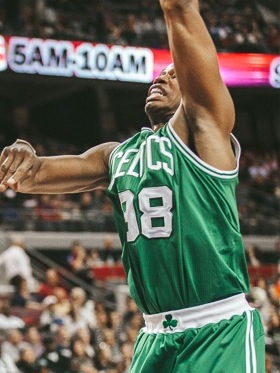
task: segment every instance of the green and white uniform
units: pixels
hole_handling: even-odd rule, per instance
[[[200,159],[183,143],[169,124],[154,133],[151,129],[145,128],[139,133],[120,145],[112,152],[109,165],[110,179],[108,193],[113,203],[116,222],[123,248],[122,258],[131,294],[141,311],[147,315],[160,314],[202,306],[240,294],[248,293],[249,283],[244,251],[239,225],[235,194],[235,190],[238,180],[238,167],[232,171],[220,171],[208,165]],[[145,334],[145,346],[149,346],[150,342],[158,334],[167,338],[174,334],[178,335],[185,332],[177,330],[168,316],[162,330],[155,330],[150,333],[142,329],[139,339]],[[136,346],[134,363],[131,371],[138,373],[152,373],[157,371],[147,357],[139,358],[139,340]],[[236,155],[239,160],[240,148],[236,139],[232,137]],[[174,373],[186,372],[186,367],[177,367]],[[169,373],[174,371],[169,368],[158,371]],[[188,370],[188,372],[200,373],[205,371]]]

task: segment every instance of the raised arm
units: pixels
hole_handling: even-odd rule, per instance
[[[220,126],[226,133],[232,129],[234,118],[234,113],[232,100],[227,88],[221,78],[219,68],[216,49],[199,11],[199,4],[198,0],[161,0],[161,5],[164,12],[168,34],[170,47],[174,63],[176,73],[185,109],[188,112],[194,112],[198,119],[207,115],[211,116],[216,125]]]
[[[200,14],[198,0],[159,0],[164,13],[167,29],[170,49],[181,94],[184,114],[188,127],[194,136],[199,155],[205,161],[216,167],[227,169],[234,167],[234,161],[230,145],[229,135],[233,127],[235,118],[234,107],[230,94],[220,75],[216,50],[205,24]],[[217,149],[217,145],[221,146],[219,158],[226,156],[227,161],[223,163],[209,157],[209,152]],[[175,126],[180,127],[176,124],[176,120],[180,122],[182,114],[174,117]],[[209,150],[205,155],[205,142],[207,138]]]
[[[48,157],[38,157],[30,144],[21,141],[13,144],[2,151],[0,162],[0,192],[3,192],[8,186],[19,192],[37,194],[50,194],[73,193],[92,190],[99,187],[106,188],[108,184],[108,160],[111,152],[117,145],[117,143],[106,143],[92,148],[86,152],[80,155],[76,155]]]

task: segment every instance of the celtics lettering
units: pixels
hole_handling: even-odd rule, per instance
[[[155,135],[151,135],[141,144],[140,149],[129,149],[126,151],[115,152],[112,163],[115,171],[113,176],[112,185],[118,177],[130,176],[138,178],[141,178],[145,169],[147,168],[152,171],[159,172],[165,172],[173,176],[174,174],[174,161],[172,151],[172,146],[171,142],[168,138]]]

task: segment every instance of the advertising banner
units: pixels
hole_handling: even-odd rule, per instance
[[[11,71],[15,73],[34,74],[52,76],[74,77],[78,78],[123,81],[139,83],[151,83],[156,76],[171,62],[171,56],[169,50],[161,50],[138,47],[110,45],[94,43],[33,38],[17,37],[18,36],[6,37],[0,36],[0,71]],[[219,53],[218,57],[222,78],[229,87],[256,86],[269,86],[280,89],[280,56],[264,54]]]

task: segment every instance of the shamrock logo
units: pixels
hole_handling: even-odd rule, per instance
[[[178,322],[178,320],[174,319],[173,319],[171,314],[169,314],[165,316],[166,321],[165,319],[163,322],[163,326],[164,328],[168,328],[168,326],[170,330],[174,330],[172,329],[177,326]]]

